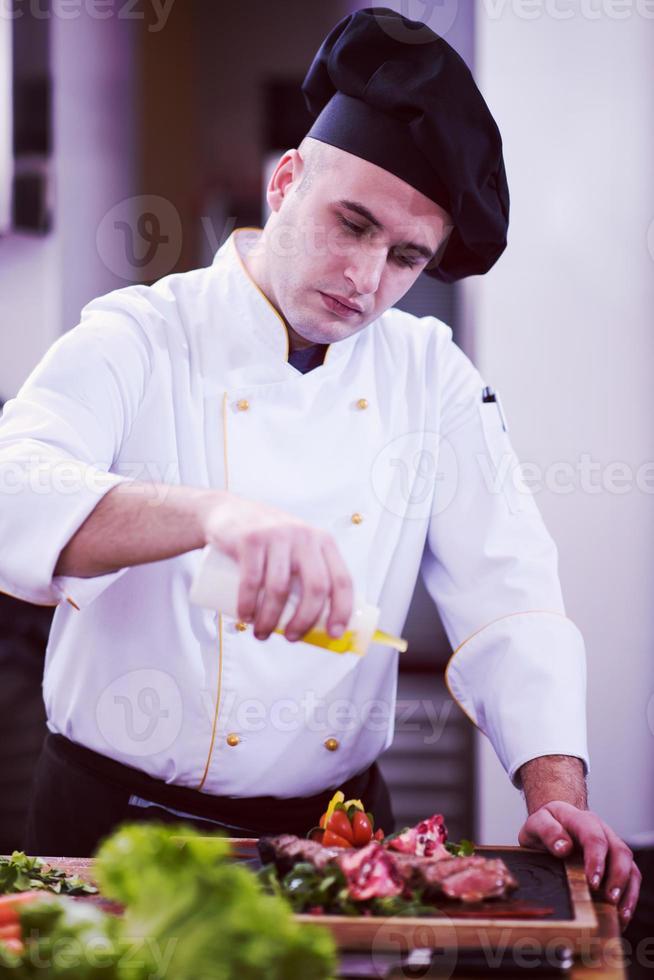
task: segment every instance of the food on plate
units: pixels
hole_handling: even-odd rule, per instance
[[[274,837],[266,837],[259,839],[258,848],[262,862],[267,865],[274,864],[281,876],[289,871],[298,863],[308,863],[319,870],[322,870],[342,853],[342,848],[327,847],[313,840],[302,838],[289,834],[285,834]]]
[[[404,879],[411,888],[418,889],[426,896],[442,896],[467,902],[476,902],[491,898],[505,897],[509,891],[517,887],[517,882],[502,859],[492,859],[479,856],[432,858],[420,858],[414,855],[394,854],[394,858]]]
[[[345,877],[349,894],[352,899],[360,901],[378,897],[390,897],[399,895],[404,891],[405,882],[401,873],[391,854],[379,842],[371,841],[365,848],[346,851],[339,856],[338,864]]]
[[[506,897],[518,884],[503,860],[472,854],[473,846],[467,841],[455,845],[447,841],[448,834],[442,815],[436,814],[412,827],[381,840],[371,839],[361,847],[356,844],[354,824],[342,799],[336,799],[321,819],[323,834],[321,843],[313,837],[303,839],[290,834],[260,839],[258,846],[263,866],[262,879],[269,889],[286,897],[296,911],[324,912],[352,914],[435,914],[434,903],[446,904],[453,902],[468,904]],[[361,804],[353,814],[365,812]]]
[[[517,882],[502,859],[474,856],[453,857],[447,851],[445,857],[431,857],[395,852],[380,842],[372,841],[363,849],[324,846],[292,835],[281,835],[259,840],[259,852],[263,865],[274,865],[280,877],[286,876],[299,864],[306,864],[320,872],[331,873],[335,867],[342,871],[352,898],[383,896],[409,891],[419,892],[425,897],[444,897],[465,902],[475,902],[490,898],[506,897],[509,891],[517,887]]]
[[[441,883],[443,894],[450,898],[455,898],[467,903],[481,901],[491,898],[501,898],[506,896],[508,892],[518,887],[518,883],[502,860],[476,856],[465,858],[453,858],[453,862],[462,861],[471,863],[462,869],[453,868],[453,873],[445,878]]]

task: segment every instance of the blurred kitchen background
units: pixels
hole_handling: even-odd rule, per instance
[[[654,830],[654,555],[654,411],[652,310],[654,306],[654,10],[643,0],[478,0],[387,0],[389,5],[445,36],[471,67],[503,133],[512,204],[509,249],[489,275],[449,287],[423,277],[399,305],[418,315],[434,314],[453,326],[456,339],[502,396],[513,441],[560,552],[560,570],[569,614],[585,635],[588,653],[592,807],[627,840]],[[207,264],[234,227],[264,223],[263,190],[271,161],[300,141],[310,123],[298,87],[314,51],[338,18],[366,4],[339,0],[227,3],[216,0],[145,0],[109,3],[13,0],[0,16],[0,400],[10,399],[51,342],[78,322],[80,308],[93,297],[116,288]],[[411,653],[402,661],[396,742],[383,760],[400,824],[437,810],[446,813],[453,837],[514,844],[524,808],[487,744],[450,699],[442,679],[450,651],[432,602],[419,583],[406,629]],[[0,595],[0,853],[19,844],[31,772],[44,731],[39,686],[50,613]]]

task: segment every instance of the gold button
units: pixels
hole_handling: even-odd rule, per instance
[[[239,621],[235,623],[235,627],[237,631],[241,632],[246,631],[248,627],[246,622]]]
[[[239,411],[247,411],[250,407],[249,401],[246,399],[241,399],[237,401],[236,406]]]
[[[369,406],[368,400],[364,398],[360,398],[357,402],[356,404],[358,409],[363,410],[367,409]]]
[[[363,517],[359,512],[352,514],[351,518],[351,522],[356,525],[357,525],[361,524],[363,520]]]
[[[333,737],[325,739],[324,745],[327,750],[332,751],[336,751],[339,747],[339,740]]]
[[[240,742],[239,736],[235,733],[231,733],[226,736],[226,741],[229,746],[233,747],[237,746]]]

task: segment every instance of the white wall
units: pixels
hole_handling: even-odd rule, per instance
[[[103,262],[96,247],[96,232],[102,216],[118,202],[136,193],[138,119],[134,96],[135,46],[139,22],[114,16],[104,20],[91,17],[80,3],[77,17],[70,19],[53,16],[51,24],[52,73],[54,84],[54,151],[53,164],[55,223],[50,235],[12,234],[0,239],[0,397],[6,399],[14,394],[28,373],[58,334],[78,323],[80,308],[94,296],[127,284]]]
[[[484,374],[502,393],[518,455],[545,468],[560,460],[576,466],[584,453],[602,469],[585,482],[601,492],[585,491],[580,471],[569,480],[570,494],[544,489],[536,498],[560,550],[560,567],[568,611],[586,637],[589,672],[589,721],[591,760],[591,806],[624,836],[654,827],[654,666],[652,597],[654,593],[654,467],[649,467],[649,491],[636,487],[637,470],[654,456],[654,334],[651,327],[654,304],[654,125],[654,10],[645,3],[574,2],[477,0],[476,76],[503,134],[513,206],[509,248],[491,274],[465,288],[474,319],[476,360]],[[523,818],[523,806],[482,738],[480,786],[481,817],[480,840],[513,841]],[[625,464],[621,474],[608,468],[615,461]],[[614,492],[621,482],[627,492]]]

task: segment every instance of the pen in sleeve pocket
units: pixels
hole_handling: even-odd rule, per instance
[[[491,386],[485,386],[482,392],[482,402],[494,402],[497,406],[498,411],[504,432],[508,432],[508,427],[499,396],[493,390]]]

